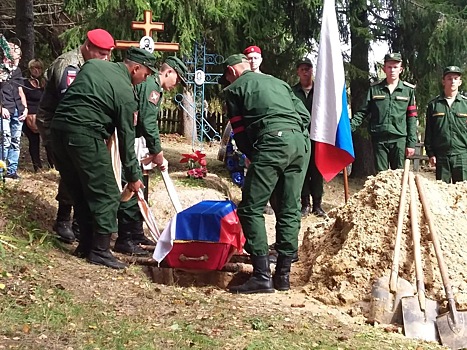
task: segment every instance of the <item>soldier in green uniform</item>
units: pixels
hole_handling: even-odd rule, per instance
[[[232,293],[267,293],[274,292],[274,288],[278,290],[286,290],[290,289],[289,276],[292,259],[298,248],[298,236],[301,221],[299,200],[310,152],[310,142],[308,129],[310,114],[302,103],[294,94],[288,84],[272,76],[252,72],[246,56],[242,54],[235,54],[227,58],[224,63],[225,69],[222,81],[227,80],[231,84],[224,89],[228,117],[232,125],[236,144],[251,162],[246,176],[242,194],[242,199],[238,207],[238,213],[246,239],[245,249],[251,256],[253,267],[253,276],[243,285],[229,288]],[[275,276],[271,278],[269,263],[268,246],[263,210],[271,195],[281,204],[276,213],[276,242],[275,247],[278,253]]]
[[[373,84],[370,88],[362,108],[354,114],[351,120],[351,128],[353,132],[369,116],[369,132],[373,146],[375,167],[377,172],[389,169],[403,169],[405,158],[411,156],[415,153],[417,118],[417,111],[415,99],[415,86],[399,79],[402,69],[402,57],[398,52],[385,55],[383,69],[386,75],[386,79]]]
[[[79,244],[74,254],[80,257],[85,257],[89,262],[117,269],[125,268],[126,264],[119,262],[110,251],[111,234],[117,232],[117,211],[120,200],[120,192],[114,175],[110,153],[105,142],[112,135],[116,127],[119,143],[119,149],[124,175],[128,182],[128,187],[133,193],[144,187],[141,181],[141,172],[134,152],[135,134],[135,126],[137,122],[137,101],[133,86],[145,80],[155,70],[155,57],[143,49],[129,48],[125,62],[113,63],[94,59],[86,62],[58,106],[51,124],[51,137],[58,170],[74,201],[75,210],[81,233]]]
[[[187,67],[179,58],[172,56],[166,59],[159,71],[153,75],[148,77],[144,82],[135,87],[137,95],[139,99],[138,116],[138,122],[136,126],[136,137],[144,137],[149,154],[153,158],[152,162],[156,164],[163,171],[167,163],[162,150],[157,122],[163,91],[169,91],[173,89],[180,83],[186,86]],[[137,245],[139,244],[148,245],[154,245],[153,242],[145,237],[143,229],[143,218],[139,208],[136,196],[133,196],[129,201],[121,203],[117,214],[118,220],[118,237],[115,243],[114,250],[121,253],[135,255],[144,255],[148,253]]]
[[[436,166],[436,179],[441,180],[447,183],[454,183],[467,180],[467,98],[459,93],[459,88],[462,84],[460,67],[454,66],[449,66],[444,69],[442,80],[443,88],[443,94],[439,95],[429,102],[426,113],[425,148],[431,164]]]
[[[317,168],[314,157],[314,141],[311,141],[311,147],[310,158],[301,195],[301,213],[303,217],[308,215],[310,212],[317,216],[324,217],[327,215],[322,208],[322,198],[324,191],[323,187],[324,183],[322,175]],[[296,66],[297,70],[297,74],[299,77],[299,81],[296,85],[292,86],[292,90],[298,98],[302,101],[309,112],[311,113],[313,98],[313,86],[314,86],[312,70],[313,66],[311,61],[309,58],[305,58],[299,61]],[[312,207],[310,207],[310,194],[312,198]]]
[[[96,59],[109,60],[114,43],[113,37],[106,31],[102,29],[95,29],[88,32],[86,41],[77,49],[64,53],[55,60],[47,70],[47,83],[39,105],[36,120],[38,128],[49,158],[53,158],[53,151],[51,147],[50,136],[50,125],[58,105],[71,83],[72,83],[84,62],[90,59]],[[60,179],[56,200],[58,203],[57,217],[53,227],[54,231],[57,233],[61,240],[67,243],[72,243],[79,232],[75,219],[73,222],[73,229],[72,231],[71,214],[73,202],[69,193]]]

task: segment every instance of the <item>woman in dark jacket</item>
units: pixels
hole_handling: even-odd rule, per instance
[[[29,151],[35,172],[36,172],[43,168],[40,156],[40,136],[35,123],[35,117],[39,103],[45,87],[45,79],[43,75],[43,63],[37,59],[33,59],[28,64],[28,79],[25,83],[23,89],[27,101],[28,109],[28,114],[22,130],[27,137],[29,142]]]

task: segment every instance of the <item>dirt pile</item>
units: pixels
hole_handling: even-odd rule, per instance
[[[304,266],[304,279],[314,297],[328,304],[351,305],[357,301],[368,301],[371,291],[371,285],[375,279],[390,273],[397,223],[398,210],[402,176],[402,170],[383,172],[367,180],[362,190],[350,198],[347,204],[330,212],[331,219],[308,229],[305,233],[300,253]],[[467,306],[467,182],[449,185],[422,178],[425,192],[431,206],[434,221],[437,228],[456,299],[462,307]],[[419,220],[421,228],[422,254],[427,295],[436,300],[442,300],[445,296],[437,262],[427,226],[419,203]],[[409,214],[409,193],[407,193],[407,204],[403,231],[399,275],[415,285],[412,241]]]

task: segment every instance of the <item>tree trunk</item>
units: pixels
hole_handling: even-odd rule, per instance
[[[197,140],[196,129],[196,122],[194,118],[196,118],[195,113],[195,104],[192,89],[188,87],[183,90],[184,98],[182,102],[184,109],[183,108],[182,126],[183,136],[185,136],[187,140],[194,140],[193,144],[196,144]]]
[[[351,1],[349,9],[351,13],[351,64],[357,73],[351,79],[350,87],[351,91],[351,107],[352,113],[355,113],[361,106],[366,96],[367,91],[369,87],[369,72],[368,53],[370,44],[368,38],[360,33],[364,30],[368,31],[369,27],[365,0]],[[365,177],[375,173],[372,146],[368,135],[365,130],[366,122],[360,126],[360,130],[353,133],[353,139],[355,155],[355,160],[352,167],[351,177]]]
[[[20,62],[20,66],[22,70],[27,69],[27,65],[30,60],[34,58],[34,50],[35,38],[34,25],[33,4],[33,0],[16,0],[16,29],[17,37],[21,42],[22,58]]]

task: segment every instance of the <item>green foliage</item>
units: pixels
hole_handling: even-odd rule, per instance
[[[130,27],[131,21],[142,20],[144,10],[152,10],[154,20],[165,24],[165,31],[152,34],[155,41],[180,42],[180,56],[191,55],[194,41],[206,39],[207,52],[215,52],[226,56],[236,52],[241,52],[246,46],[254,44],[262,46],[264,59],[263,66],[265,71],[285,79],[292,77],[295,81],[294,63],[312,49],[312,39],[316,37],[319,30],[319,24],[321,0],[292,0],[285,3],[279,0],[259,0],[254,2],[247,0],[197,0],[151,0],[147,1],[135,0],[131,1],[115,0],[65,0],[66,12],[70,15],[77,18],[80,25],[66,31],[63,37],[67,43],[66,50],[75,47],[84,40],[86,30],[98,27],[108,30],[116,39],[139,40],[143,34],[141,31],[133,31]]]
[[[448,65],[457,65],[465,69],[467,65],[467,7],[458,0],[431,0],[420,4],[410,1],[394,0],[393,2],[398,10],[398,16],[395,23],[398,35],[392,48],[402,53],[407,62],[406,67],[405,78],[417,85],[417,101],[420,116],[424,114],[428,102],[442,91],[441,80],[443,68]]]

